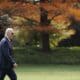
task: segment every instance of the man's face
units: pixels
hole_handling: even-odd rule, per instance
[[[9,32],[8,35],[10,40],[13,40],[14,36],[14,32]]]

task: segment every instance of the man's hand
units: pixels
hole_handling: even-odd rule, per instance
[[[13,67],[16,68],[17,66],[16,62],[15,64],[14,62]]]

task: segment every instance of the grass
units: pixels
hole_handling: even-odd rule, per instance
[[[18,80],[80,80],[80,65],[26,65],[24,66],[19,66],[16,70],[18,78]],[[7,76],[5,80],[9,80]]]

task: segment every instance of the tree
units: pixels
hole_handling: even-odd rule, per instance
[[[41,0],[37,2],[39,3],[37,3],[33,0],[35,3],[35,4],[30,1],[28,2],[25,1],[27,0],[5,0],[5,3],[4,1],[0,3],[0,13],[1,11],[0,15],[8,13],[6,14],[9,14],[13,19],[14,17],[15,16],[22,17],[26,19],[26,23],[27,25],[27,23],[31,25],[28,26],[31,30],[38,32],[40,32],[41,35],[40,36],[42,47],[43,50],[46,51],[50,50],[49,39],[50,39],[50,35],[49,33],[55,34],[54,33],[54,32],[58,33],[60,28],[58,30],[55,26],[51,25],[51,22],[54,21],[58,22],[59,21],[64,22],[62,21],[63,17],[62,20],[59,16],[61,15],[67,17],[64,20],[66,25],[67,20],[70,21],[68,20],[69,16],[73,16],[77,19],[80,20],[80,13],[79,6],[77,9],[74,5],[74,3],[78,1],[79,0],[73,1],[75,0]],[[35,26],[37,25],[32,26],[31,24],[34,24],[36,23],[39,25]],[[78,12],[78,13],[75,12],[79,11]],[[23,26],[25,25],[21,25]],[[49,2],[51,3],[48,3]],[[26,25],[25,26],[27,27]],[[21,26],[20,27],[21,29]]]

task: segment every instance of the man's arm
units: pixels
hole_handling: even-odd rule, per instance
[[[5,42],[2,47],[2,51],[4,56],[8,62],[10,62],[14,67],[15,62],[16,63],[10,54],[9,47],[9,45]]]

